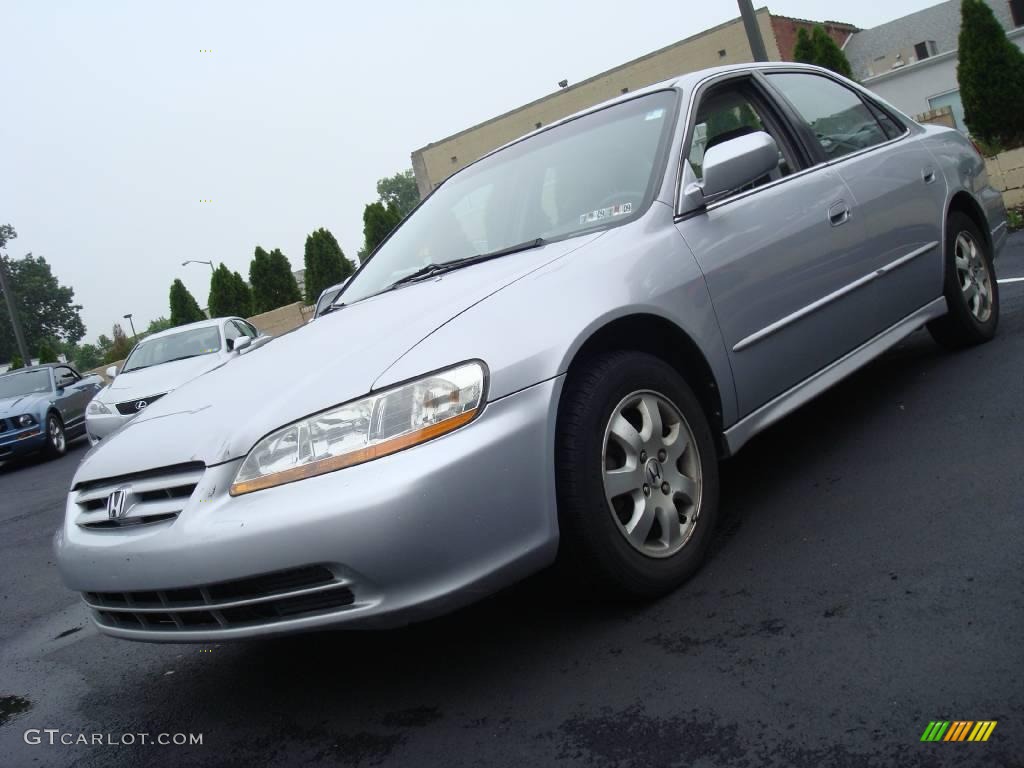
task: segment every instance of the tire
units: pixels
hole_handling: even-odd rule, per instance
[[[47,458],[56,458],[62,456],[66,453],[67,445],[67,439],[62,421],[56,414],[52,413],[47,415],[46,424],[46,432],[47,440],[46,445],[43,451]]]
[[[697,570],[707,549],[718,511],[719,481],[716,449],[709,423],[695,395],[678,373],[661,359],[645,353],[625,351],[600,355],[569,376],[560,409],[556,439],[556,477],[560,530],[560,565],[583,590],[604,597],[642,599],[659,596],[677,587]],[[653,409],[663,425],[662,435],[654,435]],[[623,422],[640,426],[635,441]],[[689,447],[682,448],[682,436],[688,437]]]
[[[944,292],[948,306],[948,314],[931,322],[926,326],[936,342],[947,349],[960,349],[985,343],[995,336],[999,318],[999,291],[991,253],[984,238],[973,220],[961,212],[955,211],[950,213],[946,231]]]

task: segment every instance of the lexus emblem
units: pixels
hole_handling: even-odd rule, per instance
[[[146,400],[140,400],[135,403],[136,412],[138,412],[146,408],[148,404]]]
[[[129,507],[128,502],[129,490],[126,486],[115,490],[108,496],[106,506],[109,520],[114,520],[122,518],[127,514]]]

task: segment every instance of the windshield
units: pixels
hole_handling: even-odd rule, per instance
[[[51,391],[49,370],[34,370],[25,372],[9,374],[0,376],[0,398],[8,398],[37,393],[45,393]]]
[[[214,353],[221,349],[221,338],[218,326],[208,326],[141,342],[128,357],[121,372],[124,373],[180,359]]]
[[[540,238],[550,241],[628,221],[642,213],[654,195],[670,134],[676,96],[674,91],[662,91],[614,105],[526,139],[476,163],[446,181],[394,232],[346,287],[341,299],[347,304],[381,291],[427,264],[441,264],[502,249]]]

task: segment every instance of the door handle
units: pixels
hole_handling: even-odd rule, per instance
[[[830,224],[834,227],[840,226],[850,220],[852,214],[849,206],[843,201],[839,201],[830,206],[828,213],[828,217]]]
[[[935,169],[932,167],[925,167],[922,172],[922,177],[925,184],[931,184],[935,181],[936,177]]]

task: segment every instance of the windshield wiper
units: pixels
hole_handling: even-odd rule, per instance
[[[467,266],[536,248],[544,245],[545,241],[540,237],[535,239],[494,251],[436,264],[431,263],[396,281],[383,290],[388,291],[403,285],[425,279],[429,277],[457,270]]]

